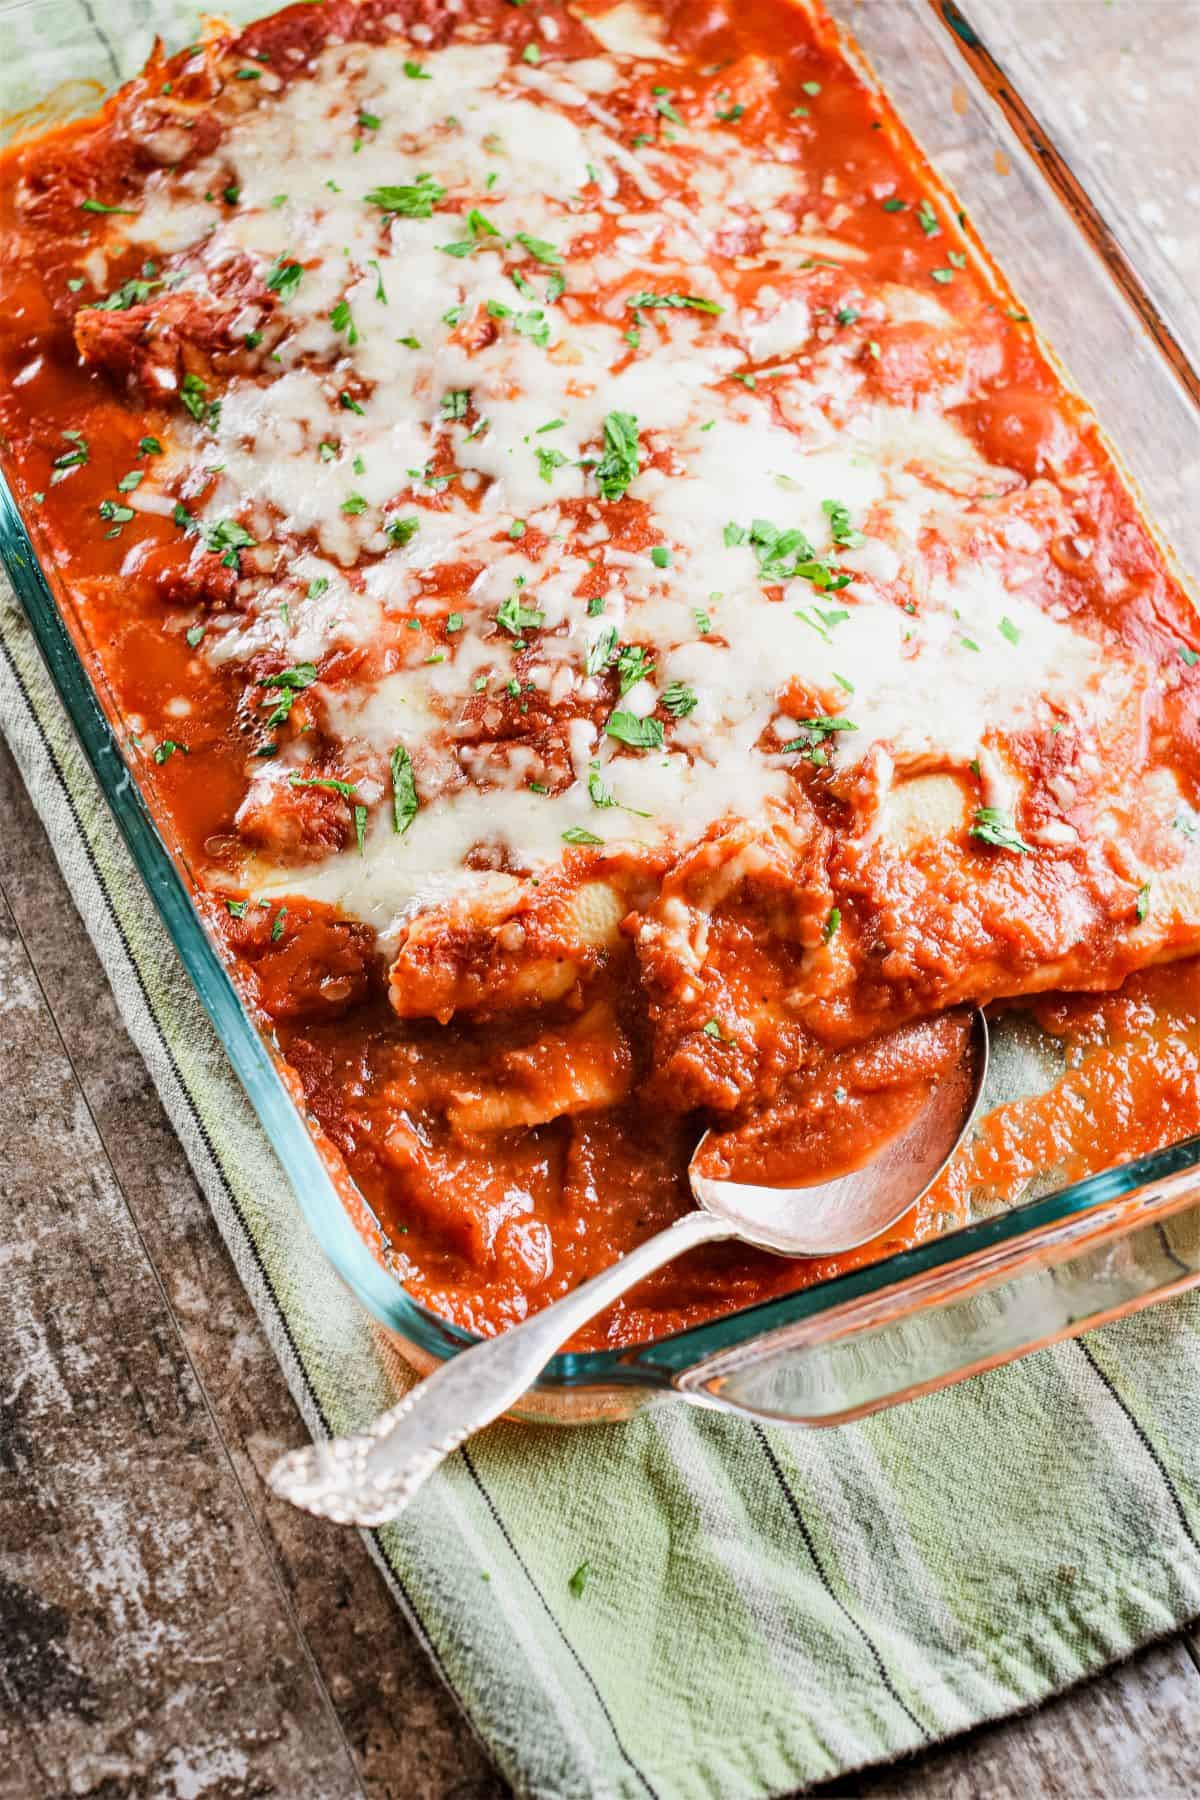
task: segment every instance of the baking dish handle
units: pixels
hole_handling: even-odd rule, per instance
[[[694,1403],[805,1426],[838,1425],[944,1387],[1200,1285],[1200,1174],[1187,1168],[1055,1223],[1036,1225],[1025,1235],[983,1249],[706,1359],[674,1376],[676,1389]]]

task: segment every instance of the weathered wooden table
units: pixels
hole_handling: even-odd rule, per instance
[[[0,750],[0,1568],[0,1794],[7,1800],[160,1794],[202,1800],[257,1795],[488,1800],[505,1792],[390,1600],[361,1543],[275,1503],[262,1479],[273,1458],[304,1435],[283,1380],[114,1003],[8,754]],[[1086,129],[1087,179],[1155,290],[1178,304],[1200,294],[1200,0],[975,0],[994,47],[1019,78],[1025,66],[1055,86],[1054,117]],[[1033,1715],[980,1731],[906,1765],[836,1783],[829,1793],[932,1799],[1188,1797],[1200,1790],[1200,1633],[1169,1640]],[[1188,334],[1200,339],[1200,305],[1193,299]]]

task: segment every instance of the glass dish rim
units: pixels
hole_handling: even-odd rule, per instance
[[[417,1301],[380,1261],[354,1223],[321,1151],[203,922],[176,858],[163,838],[59,607],[9,482],[0,469],[0,556],[72,728],[181,962],[290,1181],[305,1220],[339,1276],[378,1322],[421,1351],[442,1361],[479,1341],[478,1335],[454,1324]],[[535,1384],[543,1390],[672,1386],[675,1376],[719,1354],[874,1295],[1085,1213],[1161,1178],[1200,1166],[1200,1136],[1161,1149],[831,1278],[657,1338],[602,1350],[560,1352]],[[995,69],[983,43],[954,0],[927,0],[966,61],[978,69],[981,56]],[[1169,365],[1180,352],[1160,314],[1131,272],[1135,293],[1126,279],[1117,282]],[[0,0],[0,14],[32,9],[32,0]],[[877,77],[853,45],[852,57],[869,82]],[[1076,216],[1076,228],[1091,237],[1094,221]],[[992,100],[1007,112],[989,80]]]

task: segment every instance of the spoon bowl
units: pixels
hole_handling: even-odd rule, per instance
[[[941,1173],[970,1125],[984,1087],[990,1059],[987,1022],[980,1008],[971,1008],[958,1055],[931,1086],[926,1096],[902,1127],[878,1146],[864,1165],[823,1181],[798,1186],[758,1185],[703,1174],[703,1153],[715,1134],[707,1131],[694,1152],[689,1170],[691,1190],[702,1209],[728,1222],[738,1239],[786,1256],[828,1257],[857,1248],[888,1230],[919,1200]]]
[[[280,1458],[268,1477],[275,1492],[310,1512],[344,1523],[373,1526],[397,1517],[427,1478],[463,1441],[515,1405],[565,1341],[635,1284],[691,1247],[734,1238],[781,1255],[823,1257],[853,1249],[883,1233],[920,1199],[962,1141],[978,1104],[988,1065],[988,1032],[982,1011],[970,1008],[956,1057],[931,1080],[913,1108],[861,1167],[800,1186],[758,1185],[707,1175],[697,1165],[706,1147],[715,1151],[722,1140],[706,1132],[688,1172],[698,1207],[524,1323],[450,1359],[361,1434],[314,1444]]]

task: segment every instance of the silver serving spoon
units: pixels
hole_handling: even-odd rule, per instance
[[[882,1234],[916,1203],[942,1170],[967,1131],[981,1095],[988,1065],[988,1032],[983,1012],[971,1007],[960,1060],[933,1087],[924,1106],[864,1167],[821,1184],[792,1188],[757,1186],[706,1177],[695,1168],[708,1133],[693,1156],[688,1176],[699,1207],[522,1324],[451,1358],[362,1433],[307,1446],[278,1459],[268,1477],[275,1492],[310,1512],[341,1523],[373,1526],[395,1518],[436,1468],[467,1438],[502,1415],[522,1397],[563,1342],[631,1287],[684,1252],[706,1242],[732,1238],[789,1257],[825,1257],[848,1251]]]

